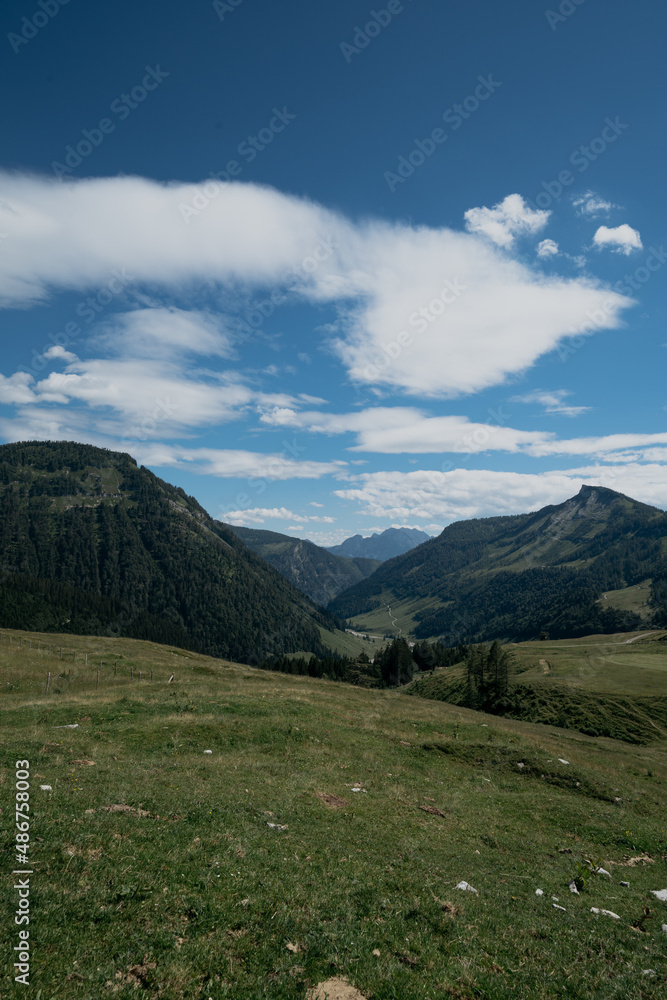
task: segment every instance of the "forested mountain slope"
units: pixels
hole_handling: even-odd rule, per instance
[[[166,642],[245,662],[257,662],[268,655],[300,650],[323,651],[319,625],[332,626],[330,620],[278,573],[247,548],[227,526],[213,520],[195,500],[138,465],[129,455],[69,442],[29,442],[0,446],[0,626],[48,631],[114,634]]]
[[[559,505],[552,505],[530,514],[462,521],[449,525],[439,536],[410,552],[383,564],[369,579],[342,594],[328,606],[339,616],[362,615],[389,601],[395,607],[416,597],[429,598],[416,616],[415,637],[443,636],[447,642],[478,641],[498,637],[528,639],[546,630],[554,638],[632,629],[642,622],[634,613],[603,606],[602,594],[651,579],[655,624],[667,621],[664,604],[667,594],[667,513],[602,487],[583,486],[578,495]]]
[[[288,580],[317,604],[325,606],[342,591],[365,579],[381,564],[380,560],[338,556],[308,540],[300,539],[270,531],[227,525],[248,547],[277,570]]]

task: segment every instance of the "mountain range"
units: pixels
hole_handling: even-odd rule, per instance
[[[607,592],[622,592],[641,583],[650,585],[651,620],[658,625],[667,621],[667,513],[606,488],[584,485],[578,495],[558,505],[550,505],[534,513],[462,521],[451,524],[438,536],[403,555],[385,562],[373,575],[332,600],[328,608],[338,616],[355,619],[356,627],[365,627],[370,618],[374,628],[391,625],[390,619],[403,615],[403,624],[419,639],[440,636],[449,644],[498,638],[527,640],[549,632],[551,639],[636,628],[647,621],[622,600],[604,599]]]
[[[327,656],[336,645],[335,627],[346,617],[359,629],[411,633],[417,640],[439,637],[448,645],[494,639],[523,640],[548,634],[552,639],[667,625],[667,513],[606,488],[584,485],[576,497],[532,513],[451,523],[441,534],[383,562],[341,555],[286,535],[226,525],[211,518],[196,500],[137,464],[129,455],[69,442],[29,442],[0,446],[0,627],[145,638],[249,663],[301,651]],[[408,541],[419,541],[410,529],[391,529],[364,542],[396,541],[396,532],[409,532]]]
[[[347,539],[339,545],[327,547],[327,551],[335,555],[357,558],[364,558],[385,561],[405,553],[424,542],[430,540],[431,536],[420,530],[402,527],[400,528],[390,528],[380,533],[375,533],[368,537],[357,534]]]
[[[0,446],[0,626],[45,631],[116,635],[155,640],[243,662],[256,662],[270,656],[305,650],[320,654],[328,651],[325,640],[335,627],[332,620],[240,540],[230,528],[212,519],[194,499],[137,464],[129,455],[69,442],[29,442]]]
[[[228,525],[231,530],[254,552],[271,565],[296,587],[308,596],[315,604],[325,606],[340,593],[371,575],[381,564],[381,560],[365,558],[348,558],[338,555],[309,541],[269,531]]]

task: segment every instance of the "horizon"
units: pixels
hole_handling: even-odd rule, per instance
[[[572,498],[583,483],[603,486],[664,510],[667,506],[663,293],[665,211],[660,167],[665,149],[660,50],[667,14],[644,0],[631,20],[620,0],[541,9],[520,0],[508,11],[487,0],[447,9],[437,3],[392,0],[373,9],[351,0],[321,10],[297,0],[286,11],[264,0],[201,4],[186,13],[174,2],[136,6],[122,0],[111,9],[51,3],[46,14],[11,0],[3,8],[6,57],[1,68],[7,141],[0,167],[0,305],[4,322],[0,393],[0,441],[63,438],[131,452],[140,463],[195,497],[213,518],[332,545],[401,525],[435,536],[453,521],[530,512]]]

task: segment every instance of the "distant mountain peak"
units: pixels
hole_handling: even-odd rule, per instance
[[[398,555],[402,555],[431,538],[428,534],[417,529],[402,527],[397,528],[389,528],[380,533],[374,533],[369,537],[364,537],[359,534],[352,536],[339,545],[327,548],[330,553],[344,556],[370,558],[385,561]]]
[[[610,500],[618,498],[623,496],[623,494],[605,487],[594,485],[583,484],[577,496],[582,498],[586,498],[593,496],[603,499]]]

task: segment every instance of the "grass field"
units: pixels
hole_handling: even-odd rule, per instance
[[[510,678],[510,688],[502,714],[521,720],[561,726],[595,736],[608,736],[628,742],[650,744],[667,739],[667,644],[663,638],[667,633],[661,631],[649,633],[625,633],[576,639],[509,644],[513,661]],[[461,704],[466,704],[466,669],[464,664],[445,670],[437,670],[434,675],[419,676],[407,690],[409,694]]]
[[[443,606],[442,602],[432,598],[421,598],[402,601],[395,600],[390,592],[386,592],[377,599],[383,602],[381,606],[370,612],[358,615],[351,619],[352,627],[361,631],[394,637],[398,635],[400,628],[404,637],[408,637],[414,630],[417,624],[416,614],[425,608],[434,611]],[[388,603],[391,610],[390,614],[384,603]],[[392,617],[397,624],[392,623]]]
[[[645,618],[649,618],[655,610],[650,604],[651,594],[651,579],[630,587],[606,592],[598,603],[604,606],[610,606],[625,611],[633,611]]]
[[[601,693],[614,693],[636,695],[665,695],[667,691],[667,641],[659,641],[667,635],[666,631],[638,632],[552,641],[525,642],[511,646],[521,681],[536,680],[548,685],[565,685],[579,687]]]
[[[59,637],[4,633],[0,642],[0,726],[3,760],[0,782],[6,886],[2,939],[7,950],[0,981],[2,999],[20,995],[9,970],[16,933],[12,892],[15,760],[30,760],[31,991],[36,1000],[151,997],[246,1000],[305,1000],[311,986],[333,977],[345,978],[369,1000],[505,1000],[564,997],[580,1000],[656,1000],[665,994],[667,906],[650,893],[667,886],[666,743],[642,747],[484,715],[438,702],[260,671],[139,641],[63,637],[64,657],[59,659]],[[567,890],[584,858],[600,863],[612,874],[591,877],[579,896]],[[616,912],[620,920],[591,913],[591,906]],[[478,895],[455,888],[461,879],[478,889]],[[55,652],[36,650],[37,641],[55,646]],[[44,693],[46,672],[51,671],[51,691]]]

